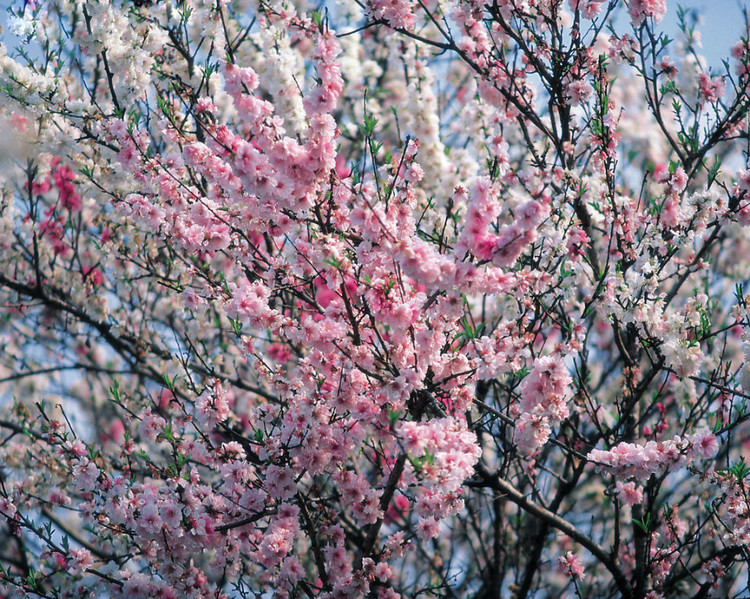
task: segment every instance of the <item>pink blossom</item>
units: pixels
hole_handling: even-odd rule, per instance
[[[666,0],[629,0],[628,4],[629,12],[634,24],[638,25],[642,23],[645,18],[653,18],[655,22],[659,22],[664,18],[667,9]]]
[[[298,559],[298,558],[292,556],[284,559],[280,571],[280,576],[291,585],[295,584],[304,577],[305,573],[304,569]]]
[[[420,539],[425,540],[434,539],[440,535],[440,520],[430,517],[428,518],[420,518],[417,523],[416,529],[416,533]]]
[[[140,514],[137,520],[138,525],[143,532],[152,535],[158,533],[161,528],[162,523],[156,503],[152,500],[147,500],[147,503],[140,508]]]
[[[69,165],[61,166],[60,159],[54,158],[52,164],[51,177],[60,195],[60,201],[62,206],[73,212],[77,212],[81,210],[82,206],[82,200],[79,194],[75,190],[75,177],[71,168]]]
[[[568,551],[565,555],[558,558],[558,563],[561,570],[566,574],[575,579],[582,580],[585,578],[584,568],[578,556],[572,552]]]
[[[208,98],[203,97],[198,99],[195,106],[195,110],[198,112],[202,112],[215,113],[217,109],[216,105]]]
[[[141,422],[139,429],[143,438],[153,443],[166,425],[166,421],[163,417],[151,413],[150,409],[148,409]]]
[[[206,390],[195,399],[195,415],[198,422],[208,427],[212,427],[224,421],[229,417],[231,413],[228,394],[221,385],[216,385],[213,390]]]
[[[568,84],[566,91],[567,95],[570,100],[572,105],[578,105],[587,102],[593,90],[591,86],[587,81],[581,79],[577,79]]]
[[[516,422],[515,429],[514,440],[520,452],[524,455],[532,455],[538,451],[547,441],[551,433],[551,428],[548,417],[540,413],[540,410],[535,409],[533,413],[527,412],[522,413]]]
[[[644,445],[638,445],[624,442],[617,445],[608,451],[593,449],[586,457],[595,464],[597,469],[607,471],[618,477],[633,477],[639,480],[647,480],[651,475],[675,470],[688,462],[686,452],[690,445],[689,441],[677,437],[666,441],[649,441]]]
[[[71,573],[79,573],[84,572],[93,566],[94,562],[93,558],[89,550],[84,548],[80,548],[78,549],[74,549],[70,551],[68,562],[69,564]]]
[[[296,484],[293,479],[288,469],[274,465],[270,465],[266,471],[266,484],[269,494],[273,497],[282,501],[290,499],[294,496],[297,490]]]
[[[268,307],[268,299],[270,296],[270,291],[268,287],[259,282],[243,284],[236,289],[230,302],[227,308],[227,313],[231,318],[246,319],[261,326],[268,326],[273,320],[275,316],[274,312]]]
[[[377,19],[383,19],[393,27],[399,29],[410,30],[414,28],[415,22],[415,17],[410,3],[406,0],[373,0],[370,4],[373,17]]]
[[[75,483],[82,491],[90,491],[94,489],[100,472],[97,466],[92,462],[85,460],[80,462],[74,467],[73,471],[75,479]]]
[[[533,369],[524,379],[521,395],[521,409],[526,412],[531,412],[536,406],[544,406],[547,414],[554,414],[556,420],[561,420],[567,417],[567,409],[563,404],[558,409],[557,405],[566,393],[572,380],[562,357],[549,355],[538,358],[534,363]]]
[[[721,99],[725,93],[725,82],[722,76],[712,77],[708,74],[703,72],[698,75],[698,82],[699,92],[704,99],[708,102],[715,102]]]
[[[182,518],[181,508],[173,502],[169,501],[162,504],[159,508],[159,515],[164,524],[171,529],[175,529],[179,528]]]
[[[745,297],[750,236],[750,175],[738,162],[745,149],[749,42],[736,44],[734,85],[702,68],[697,34],[686,30],[673,58],[657,24],[665,18],[666,0],[625,0],[634,32],[624,34],[606,0],[348,1],[329,11],[299,2],[243,2],[86,2],[37,3],[14,14],[13,28],[37,34],[49,24],[44,60],[26,60],[22,45],[0,50],[0,107],[10,116],[0,197],[0,465],[0,594],[41,592],[57,597],[225,599],[233,594],[394,599],[424,590],[444,595],[490,588],[482,578],[500,556],[504,589],[535,565],[531,591],[588,596],[697,594],[735,587],[750,530],[743,452],[749,448],[739,385],[750,388],[750,299]],[[556,534],[534,534],[546,509],[555,515]]]
[[[716,456],[720,447],[718,439],[713,433],[706,429],[701,429],[695,433],[689,438],[692,445],[692,455],[699,459],[710,459]]]
[[[684,190],[686,186],[688,179],[687,175],[682,167],[677,167],[674,172],[669,179],[668,185],[672,191],[678,193]]]
[[[584,18],[589,19],[593,19],[597,17],[601,10],[603,3],[607,0],[568,0],[568,4],[572,11],[579,10]]]
[[[122,595],[123,599],[141,599],[149,595],[149,579],[145,574],[137,573],[131,576],[124,584],[122,588]]]
[[[643,498],[642,490],[633,482],[624,483],[621,481],[617,481],[615,487],[618,498],[623,505],[634,505],[640,503]]]

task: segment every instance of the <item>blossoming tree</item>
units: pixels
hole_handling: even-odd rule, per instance
[[[666,0],[344,0],[316,6],[300,0],[32,0],[13,6],[0,54],[0,116],[3,120],[0,222],[0,596],[154,598],[621,597],[627,599],[745,594],[750,540],[750,470],[742,459],[750,412],[750,187],[748,122],[750,41],[740,39],[719,73],[701,59],[691,15],[678,9],[682,35],[672,41],[660,31]]]

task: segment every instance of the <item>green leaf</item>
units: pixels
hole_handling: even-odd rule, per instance
[[[719,158],[715,158],[713,165],[710,168],[708,172],[708,182],[707,187],[709,187],[713,184],[717,177],[720,169],[721,164]]]
[[[229,318],[229,321],[231,325],[236,336],[240,337],[242,333],[243,325],[239,319],[235,319]]]
[[[733,476],[739,481],[744,480],[750,473],[750,466],[745,462],[745,458],[741,456],[740,461],[727,468],[724,472]]]
[[[530,371],[524,366],[521,370],[508,373],[511,377],[523,379],[524,378],[528,375]]]
[[[168,423],[166,426],[162,427],[161,431],[159,436],[170,443],[174,441],[174,435],[172,429],[171,423]]]
[[[337,270],[341,270],[341,265],[339,261],[334,258],[324,259],[323,263]]]
[[[642,519],[633,518],[633,523],[639,527],[644,533],[648,532],[651,525],[651,514],[647,513]]]
[[[117,379],[113,379],[113,383],[109,390],[112,397],[112,400],[116,403],[121,403],[121,396],[120,387],[119,383]]]
[[[377,125],[378,121],[373,115],[369,114],[364,116],[364,128],[363,126],[364,135],[367,137],[371,136],[374,131]]]
[[[166,387],[170,390],[174,392],[175,388],[174,382],[167,373],[163,373],[162,378],[164,382]]]

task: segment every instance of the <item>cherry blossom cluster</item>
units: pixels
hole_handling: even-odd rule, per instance
[[[515,427],[515,440],[521,453],[531,455],[545,445],[552,431],[552,426],[566,419],[570,415],[566,400],[566,395],[572,380],[562,356],[544,356],[535,361],[533,368],[523,382],[519,407],[521,412]]]
[[[649,441],[643,445],[628,443],[621,443],[609,450],[593,449],[586,457],[593,462],[599,470],[608,472],[618,478],[634,478],[640,481],[644,481],[654,474],[659,475],[673,471],[686,465],[693,459],[709,459],[714,457],[719,449],[719,442],[714,434],[704,430],[685,437],[677,437],[663,441]],[[633,490],[623,488],[617,492],[629,493]]]
[[[735,44],[723,70],[700,56],[700,37],[691,13],[663,0],[498,0],[287,2],[276,0],[167,1],[49,0],[13,3],[0,44],[0,123],[13,131],[0,146],[0,597],[224,598],[257,596],[328,599],[513,595],[639,599],[742,595],[748,538],[750,347],[750,167],[748,152],[749,32]],[[672,40],[659,29],[673,11],[681,32]]]

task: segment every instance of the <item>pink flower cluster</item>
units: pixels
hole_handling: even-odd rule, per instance
[[[718,453],[719,445],[716,435],[706,430],[702,430],[683,438],[678,436],[665,441],[649,441],[643,445],[623,442],[608,450],[593,449],[586,458],[594,463],[598,471],[607,472],[619,478],[634,478],[639,481],[645,481],[652,475],[675,471],[684,466],[692,459],[710,459]]]
[[[211,429],[218,424],[225,421],[229,416],[231,412],[230,406],[233,401],[233,394],[225,389],[222,385],[217,383],[213,389],[206,389],[195,399],[195,417],[197,422]]]
[[[721,99],[725,93],[725,82],[722,76],[711,77],[708,73],[703,72],[699,74],[698,79],[699,93],[705,101],[713,103]]]
[[[44,211],[45,218],[41,223],[39,229],[40,234],[52,247],[55,254],[65,258],[71,250],[70,241],[66,239],[67,225],[70,219],[70,215],[57,210],[58,204],[72,213],[79,213],[83,206],[82,198],[76,190],[76,178],[70,164],[63,164],[59,157],[54,157],[51,161],[49,174],[40,181],[33,181],[31,185],[31,192],[36,195],[45,195],[56,189],[58,195],[57,202]]]
[[[52,168],[50,174],[59,193],[62,206],[73,212],[77,212],[81,210],[82,206],[82,200],[80,195],[76,192],[75,181],[75,176],[69,164],[62,165],[59,158],[55,157],[51,164]]]
[[[380,492],[372,487],[364,477],[350,470],[342,470],[334,475],[339,490],[346,505],[350,506],[356,521],[362,526],[375,523],[383,515],[379,506]]]
[[[579,11],[584,18],[589,19],[593,19],[597,17],[601,10],[602,6],[606,0],[568,0],[568,4],[571,10]]]
[[[664,17],[667,11],[666,0],[629,0],[628,7],[631,18],[636,25],[640,25],[646,18],[653,18],[656,23],[660,22]]]
[[[618,480],[615,485],[615,491],[620,502],[624,505],[634,505],[640,503],[643,498],[642,490],[632,481],[624,483],[622,481]]]
[[[750,546],[750,505],[748,501],[748,492],[747,485],[743,482],[738,483],[734,481],[724,481],[724,486],[727,492],[726,515],[726,525],[727,531],[724,536],[724,540],[731,545],[736,546]]]
[[[454,419],[440,418],[423,422],[405,421],[400,424],[398,431],[404,450],[411,458],[412,472],[405,482],[409,482],[410,478],[421,483],[413,489],[416,496],[415,511],[419,517],[418,528],[420,536],[424,538],[433,538],[439,534],[440,521],[462,509],[461,488],[462,482],[472,475],[474,467],[479,458],[481,451],[473,434],[458,424]]]
[[[558,565],[562,572],[569,576],[578,580],[583,580],[585,577],[584,567],[578,555],[568,551],[565,555],[558,558]]]
[[[281,324],[281,317],[277,310],[269,308],[269,300],[271,292],[267,285],[260,282],[250,283],[246,279],[238,285],[233,284],[230,286],[231,292],[231,299],[228,304],[226,312],[229,317],[238,320],[255,328],[274,328]]]
[[[26,395],[46,384],[64,393],[64,406],[0,405],[0,461],[10,474],[0,488],[0,538],[14,546],[0,552],[0,581],[31,595],[34,579],[16,576],[39,568],[51,595],[74,596],[95,573],[92,594],[117,598],[215,599],[264,589],[278,597],[394,599],[432,580],[450,583],[460,569],[465,589],[500,556],[503,580],[518,579],[529,560],[502,547],[530,539],[527,525],[542,520],[561,534],[538,539],[541,562],[532,586],[560,585],[553,558],[581,595],[647,596],[657,592],[684,553],[688,575],[724,541],[750,546],[746,483],[722,481],[729,535],[711,520],[692,520],[703,506],[689,500],[688,484],[668,491],[678,507],[652,521],[643,592],[635,592],[636,557],[628,534],[619,541],[621,560],[601,560],[600,541],[614,538],[607,497],[641,510],[649,479],[649,500],[668,496],[657,477],[689,464],[696,479],[719,450],[713,418],[737,439],[746,424],[736,413],[733,374],[748,325],[746,298],[729,299],[747,234],[727,220],[750,226],[750,171],[715,170],[716,186],[708,185],[697,152],[712,160],[719,142],[729,151],[746,123],[747,40],[733,50],[741,76],[735,85],[667,54],[668,41],[650,28],[665,17],[666,0],[626,0],[636,35],[620,35],[605,0],[558,0],[344,1],[339,10],[307,12],[291,3],[253,3],[253,18],[241,23],[233,3],[192,3],[186,27],[164,27],[163,3],[54,3],[54,20],[38,14],[51,28],[77,23],[53,65],[55,86],[40,92],[44,71],[24,78],[16,59],[0,50],[0,120],[11,104],[29,115],[12,118],[21,133],[34,129],[42,155],[1,173],[0,242],[4,299],[0,304],[1,398]],[[640,442],[622,434],[628,405],[646,415]],[[647,57],[650,93],[636,101],[632,65]],[[601,476],[581,476],[582,453],[601,443],[587,458],[611,482],[602,494]],[[143,71],[143,102],[125,103],[132,74]],[[679,101],[660,113],[665,96],[692,97],[697,82],[698,102]],[[28,567],[17,559],[14,537],[27,542]],[[73,548],[57,546],[68,525]],[[721,392],[721,415],[707,405]],[[665,438],[677,426],[692,434]]]
[[[490,233],[490,227],[494,225],[501,211],[501,203],[499,195],[499,187],[488,178],[484,177],[479,179],[474,185],[468,205],[464,227],[456,245],[456,251],[459,255],[463,252],[471,252],[479,261],[490,261],[498,267],[507,267],[513,264],[525,247],[536,239],[538,225],[549,216],[550,210],[548,205],[536,200],[530,200],[520,206],[512,223],[503,225],[497,234]]]
[[[735,193],[740,197],[739,205],[737,211],[737,219],[740,224],[745,227],[750,226],[750,170],[743,170],[738,173],[738,183],[735,189]]]
[[[688,177],[685,171],[682,167],[678,167],[672,172],[669,171],[664,163],[659,163],[654,170],[654,177],[657,182],[666,184],[665,196],[661,213],[659,217],[660,224],[664,227],[669,228],[686,225],[688,214],[682,207],[680,198],[687,185]]]
[[[409,0],[370,0],[369,5],[369,11],[373,18],[379,20],[383,20],[391,26],[397,29],[410,30],[414,29],[416,19],[412,5]]]
[[[525,455],[532,455],[546,444],[552,431],[552,426],[568,417],[569,411],[566,399],[567,391],[572,379],[564,362],[564,357],[557,355],[549,355],[537,358],[531,371],[524,380],[521,392],[521,400],[519,405],[521,413],[516,423],[514,439],[521,453]]]

